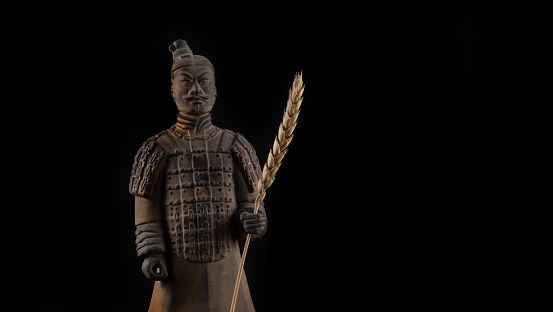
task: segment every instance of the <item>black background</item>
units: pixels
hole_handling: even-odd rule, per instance
[[[396,311],[420,309],[426,311],[530,311],[542,294],[533,281],[543,273],[536,269],[530,247],[528,213],[527,105],[551,104],[551,4],[540,6],[521,1],[484,2],[480,1],[401,2],[378,6],[373,3],[272,1],[179,1],[74,2],[24,3],[4,7],[4,72],[4,91],[12,100],[4,100],[2,157],[8,181],[2,213],[2,273],[7,303],[15,303],[18,311],[147,311],[153,284],[142,276],[134,248],[133,197],[128,194],[127,185],[133,158],[143,141],[174,123],[177,111],[170,96],[170,42],[180,38],[187,40],[194,53],[208,57],[215,67],[218,98],[212,113],[214,125],[242,133],[256,149],[262,165],[272,144],[295,72],[303,69],[306,90],[295,138],[266,200],[270,231],[262,241],[252,243],[245,268],[257,311],[353,310]]]

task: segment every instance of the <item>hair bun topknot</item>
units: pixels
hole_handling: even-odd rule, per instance
[[[173,60],[182,59],[186,57],[190,57],[194,54],[190,48],[185,40],[179,39],[174,41],[170,46],[169,44],[169,51],[172,52],[173,56]]]

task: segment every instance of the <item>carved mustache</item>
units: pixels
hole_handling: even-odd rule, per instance
[[[202,94],[198,95],[184,95],[183,98],[187,101],[194,101],[198,100],[205,101],[209,99],[209,95],[205,95]]]

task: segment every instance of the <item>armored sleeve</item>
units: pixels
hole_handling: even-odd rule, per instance
[[[257,194],[256,187],[262,173],[256,153],[254,149],[248,141],[241,134],[237,133],[232,146],[232,150],[238,170],[241,174],[236,176],[237,198],[238,202],[243,201],[253,202]]]
[[[134,158],[129,185],[129,191],[132,195],[148,199],[152,197],[153,190],[165,161],[166,159],[166,152],[156,141],[156,137],[152,137],[144,143]]]
[[[165,163],[166,150],[158,144],[157,139],[159,135],[151,138],[146,141],[139,150],[136,155],[133,163],[129,185],[129,192],[135,196],[135,200],[136,250],[139,257],[146,257],[157,254],[164,254],[166,251],[161,219],[160,202],[159,190],[162,183],[158,183],[162,174]]]

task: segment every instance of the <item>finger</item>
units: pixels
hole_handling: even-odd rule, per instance
[[[251,213],[245,212],[241,214],[241,218],[244,220],[255,219],[261,218],[265,218],[264,214],[258,213]]]
[[[266,222],[259,222],[257,223],[248,223],[244,224],[244,228],[245,230],[256,229],[261,229],[266,227]]]
[[[160,265],[161,269],[161,273],[160,273],[163,279],[167,278],[168,274],[168,270],[165,259],[162,259]]]
[[[253,230],[262,229],[266,228],[266,225],[264,224],[257,224],[255,225],[245,226],[244,229],[247,230]]]
[[[245,224],[253,224],[262,223],[266,223],[266,218],[264,217],[260,217],[262,218],[251,219],[247,219],[242,222]]]
[[[146,278],[150,280],[156,280],[157,276],[156,273],[155,275],[151,268],[149,268],[144,271],[143,272]]]
[[[252,230],[254,231],[260,229],[265,229],[266,227],[266,225],[264,224],[256,224],[258,225],[253,225],[245,226],[244,229],[246,231]]]
[[[245,232],[248,234],[260,234],[266,229],[263,227],[261,228],[255,228],[249,229],[245,229]]]

